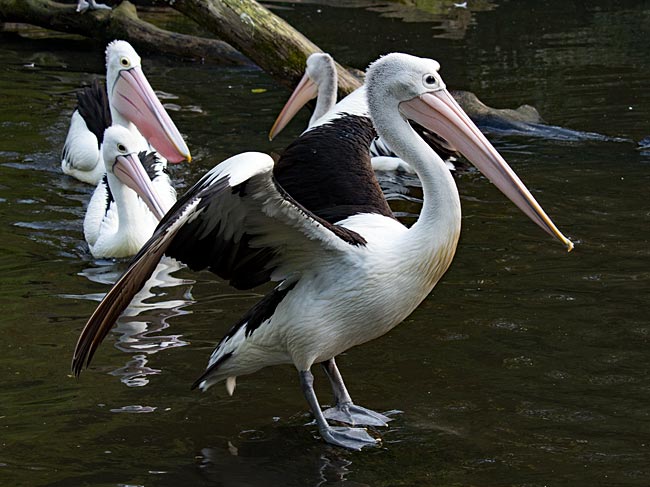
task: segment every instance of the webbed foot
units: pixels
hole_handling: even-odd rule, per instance
[[[325,430],[321,431],[321,435],[326,442],[353,450],[359,451],[364,447],[377,445],[378,440],[369,435],[364,428],[334,427],[329,427]]]
[[[344,403],[328,409],[323,412],[325,418],[352,425],[357,425],[380,426],[385,427],[392,419],[382,414],[366,408],[350,403]]]

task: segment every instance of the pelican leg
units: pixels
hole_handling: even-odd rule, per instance
[[[337,405],[324,411],[324,416],[328,419],[354,425],[387,426],[387,422],[392,420],[391,418],[353,403],[338,369],[334,357],[321,364],[325,371],[330,381]]]
[[[333,427],[328,424],[322,412],[313,388],[313,374],[308,370],[299,372],[302,390],[316,420],[321,435],[326,442],[339,446],[354,450],[360,450],[365,446],[372,445],[376,445],[377,440],[369,435],[364,428],[338,427]]]

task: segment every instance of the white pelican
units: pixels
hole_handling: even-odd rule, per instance
[[[421,181],[425,200],[418,220],[409,229],[392,217],[373,175],[367,147],[372,135],[355,144],[356,134],[332,123],[304,134],[303,154],[318,154],[328,143],[316,138],[320,130],[339,137],[328,145],[345,151],[339,156],[358,155],[358,159],[338,162],[338,183],[308,172],[302,182],[302,192],[327,199],[336,185],[359,194],[358,206],[350,205],[328,219],[317,215],[327,213],[327,205],[311,212],[312,204],[291,196],[275,173],[272,157],[261,153],[243,153],[230,158],[213,168],[168,211],[153,235],[90,318],[78,340],[71,367],[76,375],[88,365],[95,351],[133,295],[142,287],[163,254],[185,261],[193,270],[207,268],[228,280],[235,288],[249,288],[271,279],[280,283],[240,319],[218,344],[203,375],[194,384],[204,390],[225,379],[228,392],[234,391],[236,378],[274,364],[293,364],[298,371],[302,388],[324,441],[355,450],[377,442],[362,428],[329,426],[327,417],[351,424],[384,424],[388,418],[352,403],[333,358],[350,348],[383,335],[407,317],[429,293],[451,263],[459,237],[461,218],[460,200],[454,181],[440,157],[416,134],[406,119],[412,119],[450,141],[540,227],[572,249],[572,243],[559,231],[512,170],[447,92],[438,72],[438,62],[394,52],[371,64],[367,74],[368,104],[376,128],[401,157],[413,167]],[[314,393],[311,366],[324,364],[338,404],[324,414]],[[363,128],[366,118],[350,116],[350,127]],[[315,165],[328,165],[321,159],[315,159]],[[348,180],[354,181],[353,187],[344,187]],[[293,174],[298,187],[300,174]]]
[[[140,137],[144,137],[154,149],[170,162],[180,162],[184,160],[191,160],[189,149],[178,130],[153,91],[141,68],[141,59],[129,43],[122,41],[112,41],[106,48],[106,92],[96,80],[91,87],[81,91],[78,96],[78,107],[73,113],[69,130],[63,147],[61,167],[64,173],[91,184],[97,184],[103,176],[103,167],[101,153],[101,143],[104,130],[114,123],[127,127]]]
[[[139,137],[126,127],[115,125],[106,129],[102,149],[105,171],[105,177],[99,184],[91,198],[84,221],[84,235],[94,258],[114,258],[129,257],[136,254],[153,233],[159,221],[175,201],[175,193],[166,174],[160,170],[160,164],[156,159],[156,154],[146,152],[147,147]]]
[[[98,3],[94,0],[78,0],[76,11],[82,13],[88,10],[112,10],[112,8],[106,4]]]
[[[360,87],[337,104],[337,98],[338,80],[335,63],[332,57],[326,53],[313,53],[307,58],[305,73],[280,112],[269,133],[270,141],[279,134],[304,105],[312,99],[316,97],[316,105],[308,124],[307,130],[329,122],[333,122],[349,114],[369,117],[365,87]],[[415,172],[411,167],[399,158],[382,137],[376,137],[372,142],[370,148],[372,168],[376,171],[400,171],[410,173]],[[456,151],[446,141],[415,124],[416,131],[442,157],[448,160]],[[454,165],[449,159],[446,163],[451,170],[455,169]]]

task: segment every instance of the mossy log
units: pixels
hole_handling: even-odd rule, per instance
[[[10,22],[25,23],[56,31],[81,35],[106,43],[114,39],[122,39],[128,41],[138,50],[145,52],[162,52],[183,58],[200,60],[229,65],[252,65],[251,61],[239,52],[223,41],[176,33],[159,28],[139,18],[135,6],[127,0],[112,10],[89,11],[82,14],[76,12],[76,7],[72,4],[64,4],[48,0],[0,0],[0,22]]]
[[[289,88],[295,87],[304,72],[306,58],[313,52],[323,52],[316,45],[285,21],[254,0],[175,0],[170,3],[172,7],[231,45],[247,56],[278,82]],[[337,64],[339,80],[339,95],[346,95],[361,85],[362,80],[343,67]]]

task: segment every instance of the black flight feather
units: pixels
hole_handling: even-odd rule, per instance
[[[77,109],[84,120],[88,128],[96,137],[98,141],[98,147],[102,144],[105,130],[112,125],[112,120],[106,91],[103,85],[95,78],[91,85],[80,90],[77,94],[77,98],[78,104]]]

